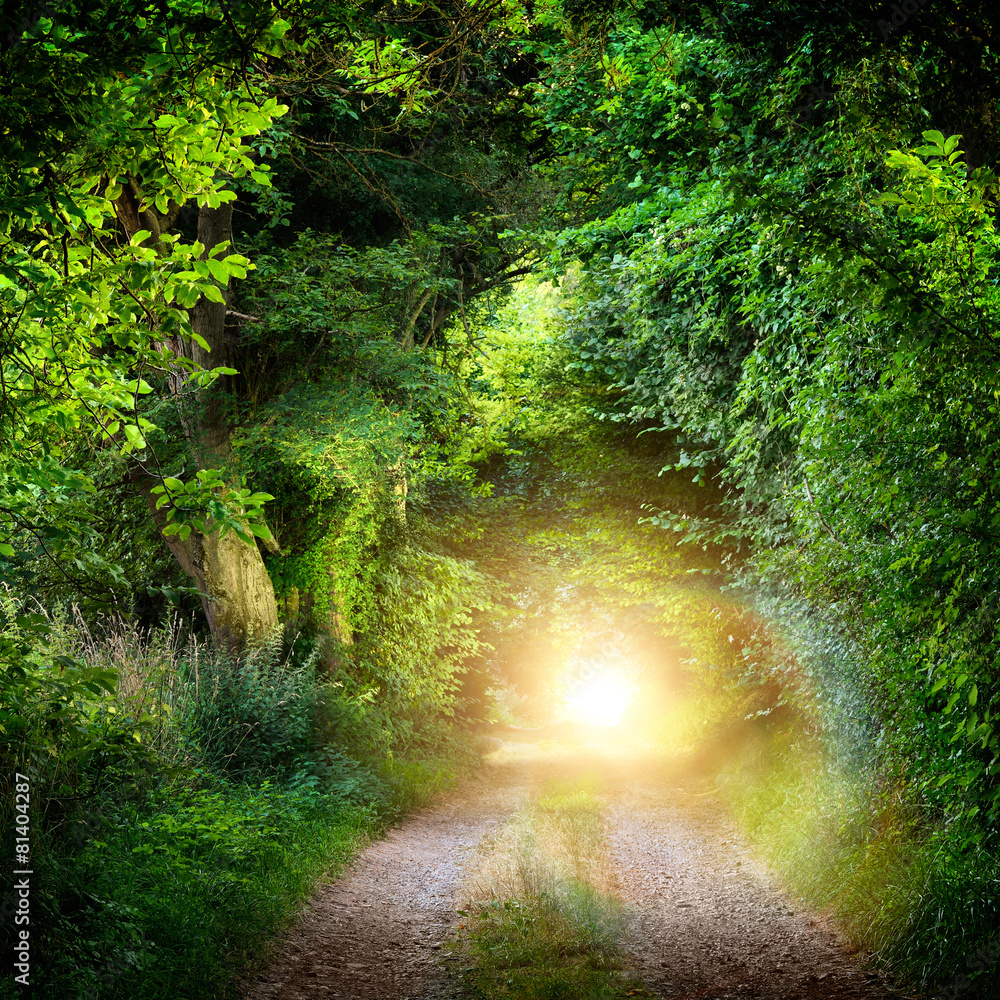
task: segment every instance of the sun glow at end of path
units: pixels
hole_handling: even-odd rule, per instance
[[[620,671],[609,668],[594,673],[574,685],[570,691],[567,704],[568,716],[574,722],[597,727],[613,727],[619,724],[625,710],[633,698],[632,685]]]

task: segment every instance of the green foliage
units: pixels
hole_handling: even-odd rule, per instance
[[[824,848],[816,885],[843,875],[842,914],[885,958],[934,978],[994,926],[988,906],[1000,812],[997,650],[997,259],[995,158],[997,75],[985,7],[967,4],[968,33],[956,41],[952,14],[930,5],[895,38],[847,8],[727,2],[709,13],[686,4],[523,3],[355,8],[274,6],[174,2],[136,16],[112,3],[64,4],[17,25],[0,12],[8,153],[0,177],[4,262],[0,269],[0,568],[19,594],[80,602],[91,624],[98,605],[125,598],[155,622],[165,599],[196,601],[152,554],[159,537],[120,496],[141,480],[174,547],[214,529],[262,544],[290,639],[235,657],[162,637],[106,647],[11,602],[0,644],[0,759],[30,770],[44,808],[44,876],[52,887],[53,967],[71,988],[184,994],[179,967],[206,969],[196,989],[216,991],[220,965],[206,958],[211,933],[252,949],[299,889],[275,824],[324,844],[323,803],[336,802],[352,845],[359,828],[446,783],[460,754],[446,733],[454,714],[479,714],[490,683],[553,697],[571,653],[668,637],[702,688],[767,721],[789,712],[824,751],[777,753],[791,771],[745,810],[766,839],[770,806],[811,788],[824,816],[861,815],[862,800],[808,783],[830,763],[885,793],[858,829],[810,828]],[[528,909],[514,896],[483,915],[484,943],[567,933],[583,967],[603,946],[573,936],[604,903],[577,884]],[[195,239],[191,209],[230,206],[239,193],[265,216],[248,257]],[[210,303],[228,312],[219,366],[203,371],[184,356],[207,348],[191,318]],[[550,250],[550,283],[532,278],[502,300],[540,242]],[[192,444],[192,420],[213,423],[212,470]],[[874,888],[890,876],[899,891],[880,902]],[[962,121],[964,139],[938,129]]]
[[[258,788],[223,785],[218,791],[171,789],[121,812],[106,810],[100,835],[68,856],[45,856],[41,876],[52,898],[52,911],[44,916],[48,931],[38,963],[40,990],[85,996],[150,998],[161,994],[233,996],[233,974],[258,962],[261,948],[295,912],[319,876],[338,871],[354,857],[373,829],[370,814],[358,806],[331,805],[310,789],[274,788],[266,783]]]
[[[994,898],[998,869],[996,857],[969,843],[964,823],[937,826],[931,816],[915,807],[904,785],[888,783],[872,772],[853,773],[836,764],[819,741],[799,733],[780,730],[735,748],[718,779],[723,795],[744,832],[786,880],[791,889],[812,906],[832,912],[856,944],[883,962],[939,989],[954,988],[957,975],[981,997],[995,988],[996,972],[975,957],[980,942],[994,939],[998,927]]]
[[[88,804],[116,789],[126,794],[141,786],[158,762],[148,740],[162,722],[163,707],[155,702],[140,706],[138,711],[122,711],[118,700],[119,672],[104,663],[90,661],[51,637],[51,625],[43,615],[23,613],[7,595],[1,609],[4,617],[0,643],[0,757],[4,770],[4,791],[9,792],[16,772],[29,776],[33,802],[43,803],[50,834],[64,836],[78,803]],[[2,810],[6,830],[12,828],[13,794],[6,794]]]
[[[712,43],[673,36],[663,51],[688,50],[661,85],[669,95],[703,81],[709,53],[714,51],[715,107],[729,109],[715,124],[717,145],[705,155],[720,168],[714,175],[696,164],[676,174],[672,155],[647,142],[636,165],[658,171],[662,186],[636,188],[643,200],[611,213],[563,238],[568,249],[589,255],[584,297],[568,329],[581,376],[612,387],[605,414],[631,423],[650,420],[676,433],[681,452],[673,466],[723,485],[723,494],[699,518],[680,507],[654,509],[652,521],[686,539],[729,548],[724,562],[753,601],[769,591],[839,601],[844,629],[871,660],[865,677],[841,677],[840,685],[859,683],[871,699],[864,711],[882,723],[888,743],[919,787],[957,782],[952,808],[996,812],[992,707],[994,629],[983,620],[990,597],[975,581],[993,576],[985,548],[995,520],[992,448],[995,403],[988,359],[994,326],[992,174],[965,169],[956,138],[928,130],[915,153],[892,152],[882,174],[867,136],[852,144],[836,132],[817,137],[808,148],[811,169],[829,179],[822,190],[812,194],[801,166],[802,144],[759,149],[764,179],[726,170],[729,152],[760,141],[748,131],[735,135],[732,116],[762,124],[788,101],[788,92],[765,92],[753,104],[734,73],[744,58]],[[655,117],[631,101],[601,106],[614,128],[601,142],[624,141],[638,118]],[[620,53],[651,45],[652,36],[621,33]],[[753,661],[783,681],[781,662],[764,655]],[[622,55],[620,86],[630,93],[645,85],[627,73]],[[898,170],[906,175],[900,193],[878,194]],[[899,218],[880,214],[875,203],[899,206]]]
[[[746,669],[740,650],[754,624],[737,601],[718,597],[718,547],[664,544],[663,533],[642,522],[643,504],[655,498],[695,515],[704,510],[706,492],[678,477],[656,474],[676,453],[670,435],[647,434],[638,440],[621,424],[594,422],[592,414],[609,399],[606,389],[573,364],[573,352],[559,338],[566,315],[586,294],[569,275],[558,288],[529,279],[522,283],[496,312],[481,311],[475,336],[487,350],[473,360],[476,418],[499,429],[513,446],[503,459],[492,458],[487,470],[491,494],[466,500],[441,487],[432,488],[416,508],[435,542],[453,558],[472,559],[492,600],[474,618],[480,641],[488,644],[463,678],[464,694],[483,703],[477,713],[491,714],[498,692],[517,708],[516,722],[536,725],[551,721],[563,703],[570,678],[598,661],[626,662],[640,681],[660,691],[683,685],[681,661],[698,672],[698,683],[714,688],[723,676],[736,677]]]
[[[156,508],[165,512],[165,526],[161,529],[165,538],[176,534],[183,542],[193,530],[206,534],[217,530],[222,537],[231,529],[240,539],[249,544],[255,536],[268,541],[274,540],[270,530],[260,519],[262,504],[275,499],[271,494],[253,491],[245,487],[245,481],[235,488],[227,484],[218,470],[198,470],[194,479],[185,483],[174,477],[164,477],[162,483],[149,491],[156,497]],[[234,517],[230,513],[230,509],[238,512]]]
[[[412,719],[453,715],[460,672],[482,649],[482,642],[473,626],[473,611],[485,611],[489,605],[488,581],[470,563],[428,550],[405,549],[383,566],[371,610],[381,619],[380,628],[359,642],[358,663],[379,687],[388,705],[396,708]]]
[[[615,21],[604,39],[572,35],[546,40],[547,78],[535,105],[561,154],[545,169],[557,189],[560,230],[548,236],[554,275],[581,261],[561,339],[571,377],[589,393],[593,412],[628,432],[668,434],[676,451],[663,450],[663,476],[694,478],[703,500],[647,493],[645,517],[683,545],[701,545],[725,574],[725,592],[706,586],[702,660],[738,691],[756,686],[763,719],[794,712],[799,724],[862,783],[893,788],[899,804],[904,849],[821,859],[816,872],[843,872],[858,863],[857,891],[840,911],[887,960],[934,980],[972,948],[963,926],[987,942],[994,926],[976,896],[973,857],[991,869],[998,831],[995,580],[996,488],[996,181],[987,168],[996,151],[993,117],[939,82],[936,56],[950,49],[945,21],[931,16],[892,49],[873,38],[844,49],[858,25],[796,9],[727,4],[716,23],[669,4],[684,27],[663,30],[651,4]],[[667,603],[652,575],[618,573],[599,571],[637,601]],[[953,908],[914,883],[947,870],[971,888]],[[996,57],[982,49],[957,74],[989,76]],[[961,139],[933,127],[957,119],[969,124],[968,158]],[[881,905],[874,891],[890,871],[901,893]],[[802,763],[801,782],[826,765],[811,759]],[[924,924],[925,904],[949,915]],[[830,807],[840,817],[858,813],[850,802]],[[940,845],[956,865],[929,861]],[[930,925],[950,944],[934,945]],[[859,820],[861,841],[872,832]]]
[[[277,637],[268,642],[241,656],[215,655],[199,657],[194,649],[191,662],[181,661],[181,676],[186,683],[188,702],[184,711],[185,722],[208,764],[216,771],[238,780],[271,774],[286,775],[313,747],[313,721],[320,695],[314,676],[314,658],[294,663],[290,652],[283,657]]]
[[[315,653],[307,643],[284,650],[277,640],[241,657],[214,652],[175,625],[140,634],[125,621],[106,622],[102,632],[91,634],[80,619],[20,614],[11,600],[5,603],[0,750],[5,775],[27,774],[31,788],[31,864],[33,875],[33,985],[45,995],[147,998],[162,995],[233,995],[235,978],[259,964],[263,946],[296,912],[321,875],[338,872],[386,821],[452,783],[456,772],[472,760],[464,744],[442,728],[410,721],[406,746],[400,738],[401,724],[367,695],[351,695],[339,681],[314,670]],[[7,811],[15,798],[5,793]]]
[[[251,174],[266,184],[266,168],[254,164],[244,140],[261,132],[286,109],[237,74],[232,29],[270,49],[288,28],[270,8],[240,11],[224,25],[221,9],[198,16],[186,10],[143,18],[117,50],[110,40],[121,35],[122,25],[99,26],[108,9],[84,11],[71,3],[44,15],[18,33],[2,55],[5,77],[15,81],[4,110],[15,121],[0,183],[4,201],[0,224],[6,243],[0,278],[0,317],[9,349],[2,356],[4,472],[0,480],[0,556],[15,556],[15,536],[33,535],[54,548],[87,535],[92,478],[66,460],[70,442],[81,435],[124,456],[146,458],[153,425],[141,405],[164,366],[164,339],[198,340],[186,311],[202,299],[224,301],[216,282],[246,275],[247,259],[201,243],[140,228],[131,239],[121,239],[118,212],[153,218],[175,212],[187,201],[215,208],[235,197],[223,177]],[[241,523],[228,524],[229,514],[241,515],[238,500],[194,479],[189,498],[208,506],[221,526],[247,531]],[[195,382],[206,386],[227,368],[200,373]],[[142,176],[144,186],[139,205],[131,192],[134,177]],[[199,32],[199,45],[187,44],[192,30]],[[183,357],[170,361],[183,370]]]

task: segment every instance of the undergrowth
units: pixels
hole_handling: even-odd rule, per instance
[[[463,982],[471,997],[552,1000],[556,998],[597,998],[601,1000],[648,995],[625,970],[620,944],[624,931],[623,909],[614,892],[614,880],[609,866],[602,804],[589,787],[554,787],[534,803],[518,811],[500,831],[486,838],[481,847],[478,863],[466,886],[465,922],[454,944],[464,963]]]
[[[794,893],[812,906],[833,916],[855,945],[875,963],[947,1000],[1000,996],[996,963],[1000,955],[1000,859],[972,838],[970,828],[959,821],[947,823],[920,802],[905,782],[884,776],[875,767],[852,766],[836,757],[826,737],[812,731],[792,714],[776,725],[732,721],[739,702],[726,695],[715,704],[715,733],[702,757],[715,771],[720,794],[745,835]],[[711,734],[712,698],[703,698],[691,708],[693,720],[685,730]],[[676,720],[666,738],[686,728]]]
[[[31,986],[37,998],[129,1000],[236,996],[240,979],[258,967],[274,934],[286,925],[323,875],[335,876],[388,821],[449,785],[472,758],[464,743],[439,722],[408,723],[402,742],[372,695],[317,669],[308,643],[274,640],[240,657],[217,653],[174,624],[144,633],[117,619],[95,636],[78,617],[24,615],[8,600],[3,638],[7,664],[0,678],[0,741],[3,829],[12,829],[10,782],[16,772],[29,777],[31,797]],[[10,977],[0,981],[0,997],[22,995]]]

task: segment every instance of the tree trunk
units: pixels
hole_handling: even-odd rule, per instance
[[[332,563],[327,570],[330,589],[329,596],[329,603],[325,619],[321,624],[320,656],[323,667],[330,672],[336,671],[345,661],[345,648],[353,645],[353,634],[349,623],[342,609],[342,597],[337,585],[337,575]]]
[[[198,587],[213,639],[219,647],[233,651],[267,637],[278,625],[277,605],[272,584],[256,544],[245,543],[232,530],[221,538],[218,532],[203,535],[194,530],[183,542],[177,535],[164,537],[172,553]],[[224,469],[231,455],[231,430],[228,422],[226,385],[222,378],[207,389],[181,396],[187,374],[178,368],[171,380],[184,433],[196,462],[202,468]],[[226,367],[231,353],[226,327],[226,303],[216,303],[202,297],[190,312],[192,327],[209,345],[210,352],[193,341],[179,341],[170,345],[176,354],[190,358],[202,367]],[[217,243],[232,240],[233,202],[214,209],[202,205],[198,219],[198,240],[206,247],[203,260]],[[140,215],[135,209],[141,198],[137,184],[131,183],[120,200],[118,215],[130,236],[140,228],[150,228],[150,209]],[[163,524],[150,491],[157,481],[137,469],[133,479],[148,501],[158,524]],[[165,227],[157,224],[153,231],[156,240]],[[229,289],[222,289],[228,303]]]
[[[277,604],[273,587],[256,546],[245,543],[232,530],[222,537],[216,532],[205,535],[193,531],[184,542],[176,535],[164,536],[164,540],[186,574],[193,579],[200,592],[203,607],[215,645],[219,648],[234,652],[267,638],[278,625]],[[138,474],[133,477],[138,489],[143,493],[158,525],[162,527],[165,522],[162,512],[156,509],[156,497],[149,492],[157,480]]]
[[[184,542],[176,536],[167,537],[168,545],[186,572],[197,582],[214,641],[221,647],[232,649],[266,638],[279,624],[274,589],[256,544],[244,542],[233,531],[220,538],[218,531],[205,536],[193,531]],[[179,401],[182,422],[193,455],[200,466],[224,469],[231,456],[231,437],[224,380],[219,378],[214,384],[190,397],[190,406]],[[231,348],[226,331],[226,308],[231,294],[224,288],[225,303],[215,303],[203,297],[191,311],[192,328],[209,344],[210,353],[193,340],[176,346],[203,368],[228,366]],[[203,205],[199,210],[198,239],[205,247],[204,259],[217,243],[232,240],[233,202],[213,209]]]

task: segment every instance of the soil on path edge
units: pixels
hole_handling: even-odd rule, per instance
[[[440,948],[459,919],[456,910],[467,859],[488,831],[501,825],[529,794],[527,769],[507,755],[492,755],[477,774],[442,801],[411,816],[365,850],[341,881],[320,888],[297,926],[276,944],[275,962],[247,996],[247,1000],[311,1000],[315,998],[411,1000],[461,995],[450,987]]]
[[[675,1000],[882,1000],[906,996],[863,971],[824,919],[798,906],[740,839],[711,794],[712,787],[685,774],[676,763],[652,752],[597,742],[571,744],[510,742],[488,759],[479,774],[441,802],[406,819],[383,840],[370,845],[340,882],[320,888],[297,926],[276,943],[273,963],[246,995],[246,1000],[309,1000],[336,997],[345,1000],[424,1000],[462,997],[457,977],[449,977],[442,946],[461,918],[457,913],[464,874],[478,843],[551,780],[571,780],[584,774],[598,778],[608,808],[611,848],[632,930],[626,948],[632,965],[654,995]]]

